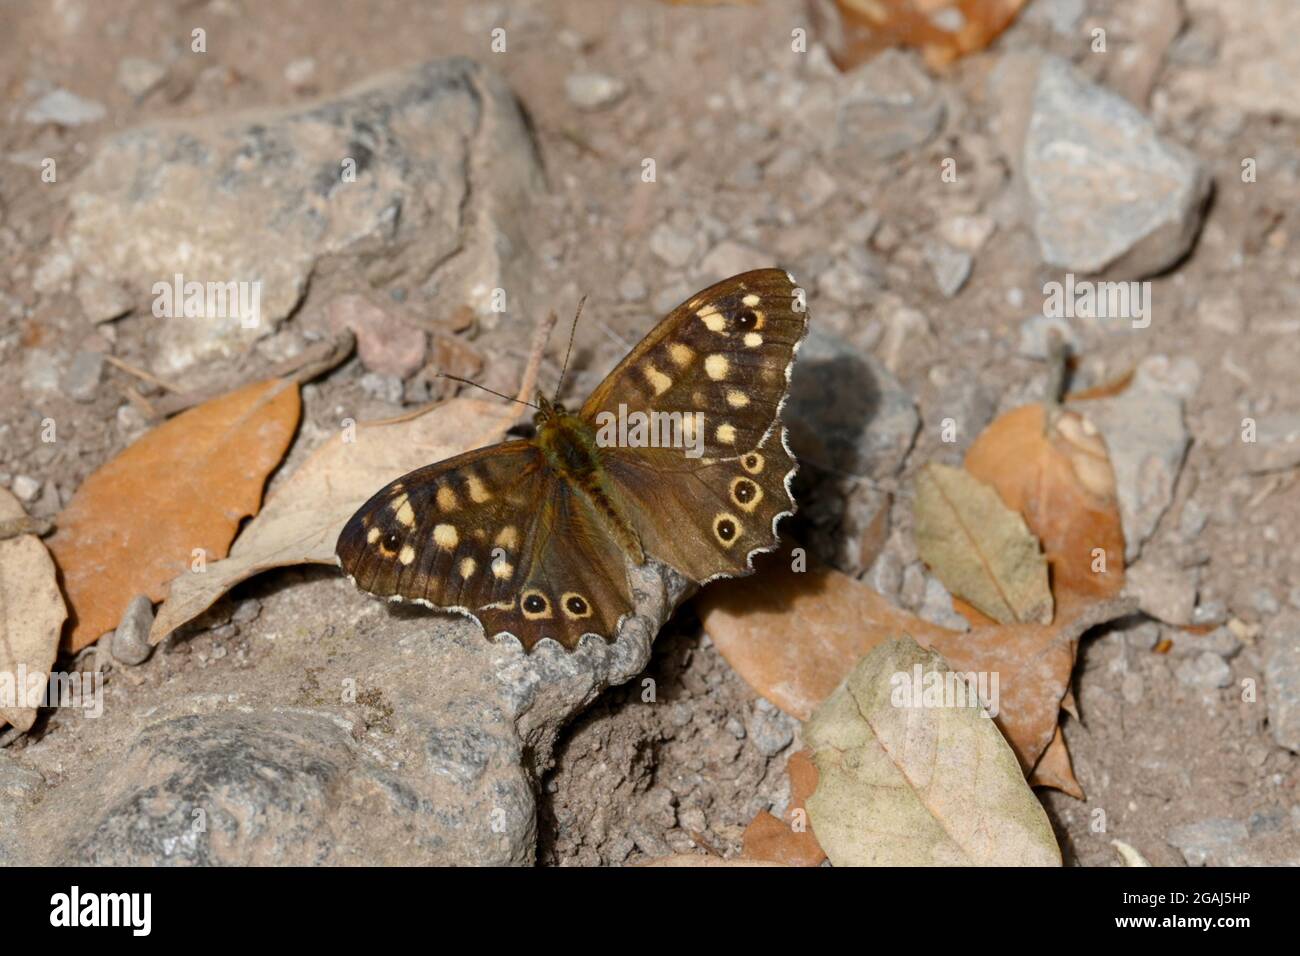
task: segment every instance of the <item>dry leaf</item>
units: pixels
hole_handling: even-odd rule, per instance
[[[952,593],[972,603],[978,610],[1001,623],[1051,623],[1053,611],[1052,593],[1049,588],[1047,561],[1021,515],[1006,506],[991,487],[961,469],[930,463],[917,474],[914,506],[916,543],[920,556]]]
[[[1058,723],[1054,736],[1029,776],[1029,784],[1035,787],[1042,786],[1055,788],[1079,800],[1086,799],[1085,794],[1073,773],[1071,757],[1061,729]]]
[[[804,730],[820,776],[817,789],[807,803],[815,834],[835,866],[950,865],[1059,866],[1062,860],[1047,815],[1026,782],[1014,753],[981,708],[969,706],[926,706],[903,690],[919,668],[936,681],[954,680],[943,658],[906,638],[885,642],[859,663],[841,687],[820,707]]]
[[[794,866],[819,866],[827,858],[807,822],[806,801],[816,789],[818,776],[809,751],[801,750],[791,755],[786,767],[791,783],[791,800],[783,821],[765,810],[758,813],[744,832],[742,856],[747,859],[768,860]]]
[[[1111,841],[1111,845],[1116,849],[1126,867],[1150,867],[1151,865],[1139,851],[1126,842],[1117,839]]]
[[[182,574],[174,580],[154,622],[149,641],[156,644],[181,625],[199,615],[239,582],[271,568],[307,563],[336,564],[335,547],[339,533],[352,514],[381,487],[411,470],[499,440],[517,417],[517,409],[500,403],[467,398],[459,398],[392,420],[356,425],[355,434],[340,433],[323,444],[276,490],[260,514],[244,528],[226,559],[209,564],[203,574]]]
[[[1114,475],[1104,441],[1088,420],[1075,412],[1060,412],[1049,425],[1044,407],[1036,404],[1009,411],[988,426],[968,450],[964,466],[971,474],[992,486],[1007,506],[1022,515],[1031,531],[1039,538],[1051,569],[1053,592],[1058,604],[1073,598],[1108,598],[1123,591],[1124,541]]]
[[[817,32],[828,37],[828,50],[840,70],[849,70],[892,45],[920,48],[929,66],[940,67],[964,55],[984,48],[1009,26],[1027,0],[809,0]]]
[[[1060,704],[1068,688],[1078,639],[1086,630],[1131,611],[1131,600],[1073,601],[1051,624],[985,625],[962,633],[935,625],[898,608],[867,585],[831,569],[811,567],[802,572],[792,570],[788,551],[758,560],[759,572],[749,577],[716,582],[693,599],[705,629],[725,659],[756,692],[796,718],[805,720],[865,655],[885,640],[907,635],[943,654],[954,671],[998,672],[1000,703],[996,720],[1028,773],[1038,762],[1056,732]]]
[[[258,511],[266,477],[280,462],[294,434],[300,413],[299,391],[294,381],[279,379],[258,383],[209,401],[153,429],[89,477],[57,519],[58,531],[48,542],[61,572],[71,614],[70,650],[79,650],[117,626],[131,598],[143,593],[156,601],[165,595],[167,582],[188,569],[199,555],[205,561],[223,557],[243,518]]]
[[[21,534],[0,540],[0,727],[7,723],[24,732],[31,728],[37,713],[36,700],[43,700],[51,668],[57,656],[60,633],[67,613],[57,582],[55,565],[41,540],[33,534]],[[0,488],[0,522],[20,522],[27,516],[18,499],[7,490]]]

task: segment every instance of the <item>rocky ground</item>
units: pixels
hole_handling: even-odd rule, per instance
[[[815,30],[805,51],[792,49],[792,31],[811,23],[800,0],[701,8],[651,2],[369,3],[216,0],[187,4],[53,0],[0,6],[0,261],[0,479],[36,517],[54,517],[88,475],[143,433],[165,390],[227,389],[267,374],[342,324],[357,332],[358,356],[303,389],[303,426],[276,484],[346,419],[379,419],[445,394],[444,368],[513,393],[534,319],[588,297],[565,395],[583,397],[664,311],[716,278],[778,262],[807,288],[814,332],[791,408],[795,426],[822,446],[801,488],[802,530],[822,557],[936,621],[953,610],[910,544],[910,477],[928,460],[954,461],[991,418],[1050,390],[1049,329],[1069,343],[1075,391],[1135,374],[1130,389],[1096,404],[1115,464],[1140,615],[1084,639],[1066,735],[1086,800],[1040,791],[1070,863],[1111,866],[1119,838],[1157,864],[1300,863],[1300,401],[1293,382],[1300,353],[1300,53],[1300,13],[1290,0],[1034,0],[994,47],[932,74],[913,53],[890,51],[849,74],[834,68]],[[29,734],[0,736],[0,862],[319,862],[619,864],[685,851],[735,855],[748,820],[789,800],[785,761],[801,745],[798,727],[731,672],[686,605],[652,644],[639,632],[608,649],[531,657],[485,644],[469,623],[387,610],[331,571],[293,571],[255,578],[136,667],[92,648],[79,666],[106,668],[104,717],[46,712]],[[263,279],[262,321],[256,329],[151,315],[152,286],[175,273]],[[1151,283],[1146,317],[1052,317],[1047,284],[1096,274]],[[862,539],[883,506],[889,513],[882,553],[863,553]],[[542,379],[554,383],[566,342],[552,337]],[[651,623],[678,595],[647,584]],[[351,678],[360,692],[343,706],[332,689]]]

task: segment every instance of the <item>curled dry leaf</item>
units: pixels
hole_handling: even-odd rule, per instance
[[[1085,793],[1073,773],[1072,762],[1063,733],[1058,722],[1053,738],[1028,777],[1030,785],[1036,787],[1052,787],[1080,800],[1086,799]]]
[[[30,729],[36,717],[36,701],[43,699],[51,668],[57,655],[60,634],[67,612],[57,583],[55,565],[41,540],[33,534],[16,534],[0,540],[0,727],[7,723],[22,731]],[[0,488],[0,521],[21,526],[26,515],[18,499],[7,490]]]
[[[756,815],[744,832],[742,856],[747,859],[768,860],[794,866],[819,866],[827,858],[807,822],[806,802],[817,786],[817,772],[809,751],[801,750],[791,755],[786,766],[791,786],[790,804],[782,820],[765,810]]]
[[[984,48],[1010,25],[1027,0],[809,0],[818,33],[828,37],[828,50],[840,70],[848,70],[892,46],[918,47],[931,67],[942,66],[961,56]]]
[[[79,650],[116,626],[132,597],[145,593],[154,601],[163,598],[168,581],[187,571],[198,556],[205,560],[223,557],[243,518],[257,512],[267,476],[281,460],[296,430],[301,406],[296,382],[278,379],[254,384],[201,404],[149,432],[87,479],[57,519],[58,530],[48,543],[62,574],[71,614],[70,650]]]
[[[914,507],[916,544],[921,557],[953,594],[965,599],[982,612],[1000,623],[1052,623],[1053,602],[1048,580],[1048,565],[1036,539],[1019,513],[1006,506],[991,487],[965,471],[945,465],[929,464],[917,474]]]
[[[883,643],[857,665],[839,689],[820,707],[804,729],[820,776],[817,789],[807,803],[816,837],[836,866],[947,865],[1059,866],[1062,859],[1046,814],[1026,782],[1016,756],[979,706],[929,705],[917,699],[922,688],[907,689],[920,669],[924,683],[958,681],[941,657],[905,637]]]
[[[308,563],[335,565],[335,547],[339,533],[349,518],[379,488],[415,468],[500,440],[518,415],[514,407],[470,398],[459,398],[392,420],[355,425],[355,433],[346,430],[325,442],[275,491],[260,514],[245,527],[225,560],[209,564],[203,574],[184,574],[174,579],[149,636],[155,645],[175,629],[200,614],[239,582],[271,568]]]

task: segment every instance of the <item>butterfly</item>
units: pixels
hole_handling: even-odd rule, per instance
[[[484,447],[413,471],[380,490],[349,519],[336,544],[337,560],[359,588],[376,595],[466,614],[480,622],[488,638],[513,635],[528,651],[548,637],[570,650],[588,633],[612,642],[634,603],[627,563],[661,562],[697,584],[751,573],[753,555],[776,548],[778,522],[796,508],[789,486],[797,468],[781,418],[794,360],[808,324],[802,293],[788,273],[771,268],[742,273],[701,291],[671,311],[609,374],[576,413],[538,393],[534,437]]]

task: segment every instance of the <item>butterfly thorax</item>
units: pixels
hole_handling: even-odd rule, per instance
[[[644,563],[644,554],[640,541],[610,483],[601,463],[601,452],[593,426],[582,418],[542,399],[542,410],[536,415],[537,433],[534,442],[544,455],[547,465],[572,490],[587,500],[593,507],[610,535],[637,564]]]

